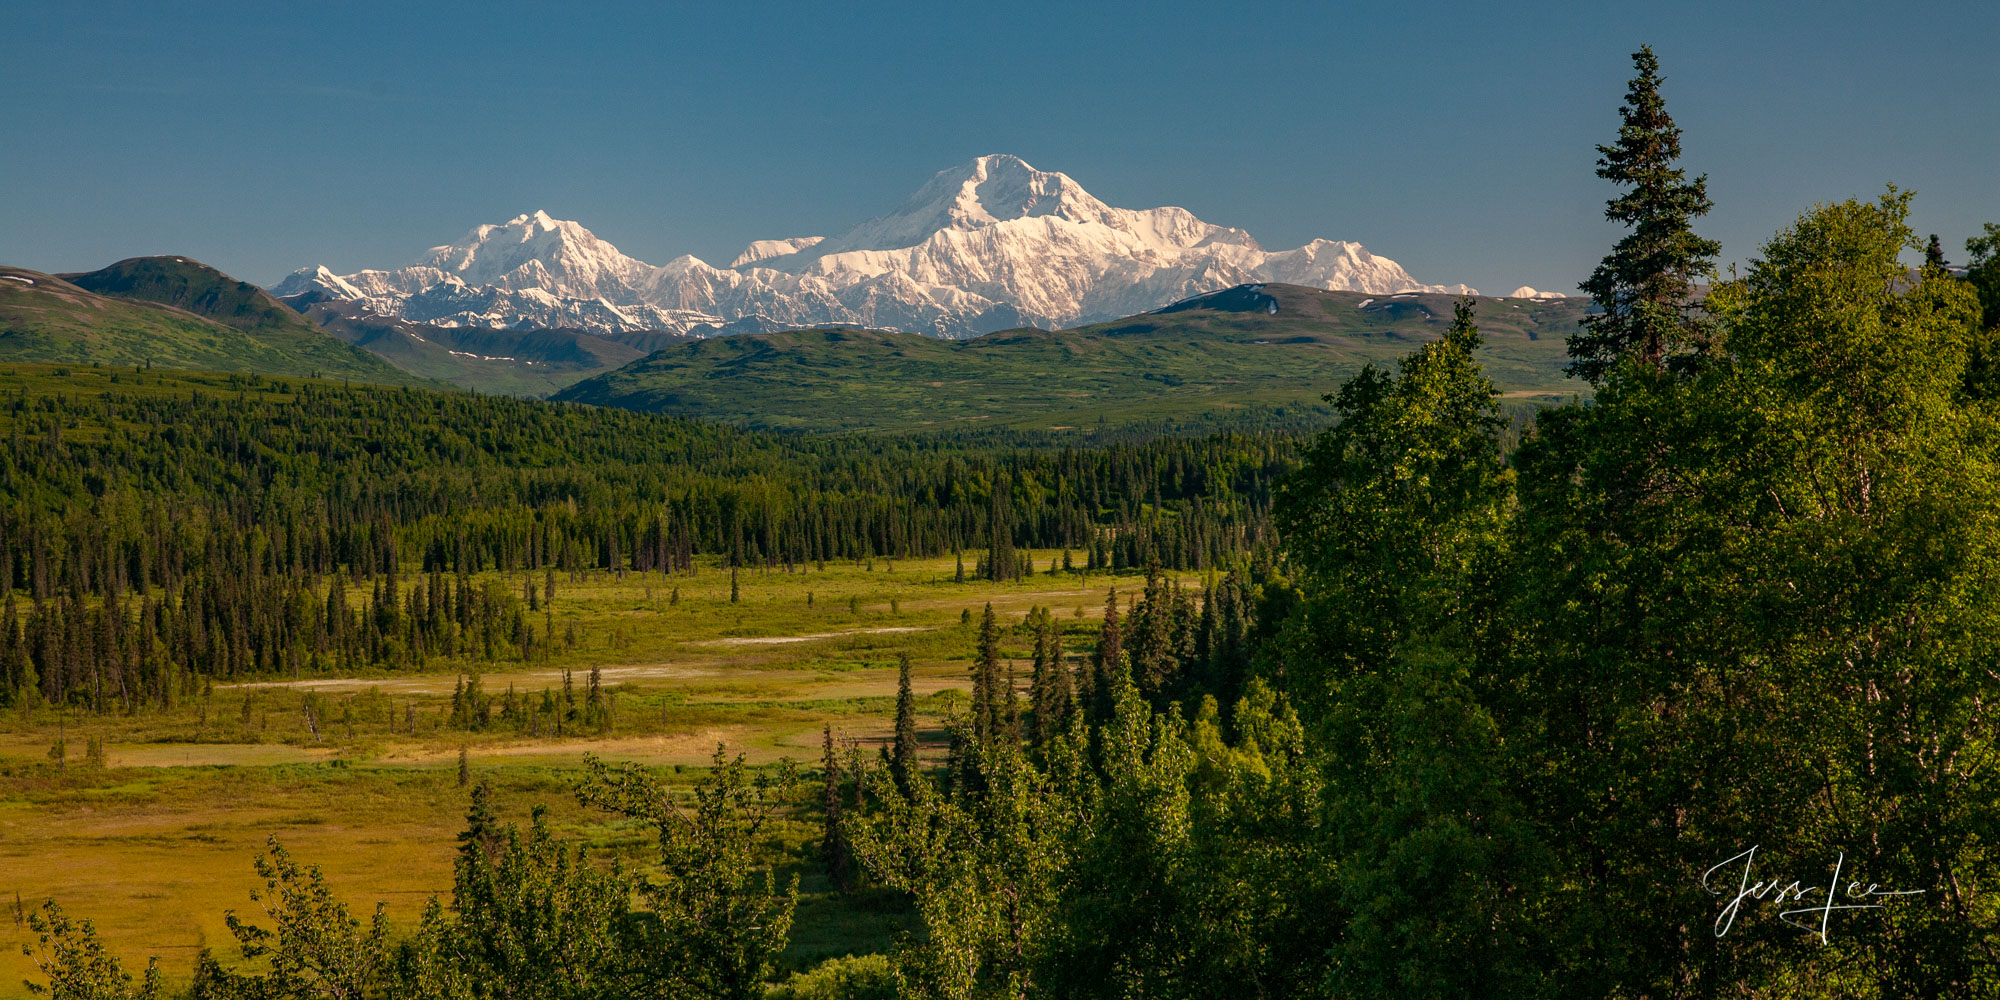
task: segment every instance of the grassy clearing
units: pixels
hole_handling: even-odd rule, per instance
[[[824,724],[869,752],[891,732],[899,653],[911,655],[921,730],[932,754],[943,752],[945,718],[963,708],[978,609],[990,601],[1005,622],[1017,623],[1034,605],[1054,608],[1073,658],[1091,649],[1108,586],[1136,592],[1136,577],[1039,575],[1016,583],[954,582],[955,561],[947,558],[834,565],[795,573],[742,571],[733,604],[728,571],[710,563],[691,576],[635,574],[559,578],[556,600],[536,625],[568,638],[550,663],[460,663],[422,674],[245,679],[168,710],[99,717],[49,711],[0,713],[0,897],[57,901],[97,922],[113,950],[136,964],[157,953],[171,978],[185,977],[201,947],[233,955],[222,914],[253,912],[251,857],[275,834],[303,861],[319,864],[358,913],[385,902],[391,919],[408,926],[431,895],[449,892],[452,851],[466,801],[455,774],[464,747],[475,777],[494,780],[504,816],[522,822],[533,804],[547,805],[557,826],[609,850],[633,850],[628,837],[573,801],[571,785],[585,753],[673,769],[691,780],[720,743],[762,765],[787,757],[816,763]],[[833,895],[810,863],[815,820],[803,792],[798,816],[775,831],[766,852],[783,873],[801,875],[803,897],[786,962],[796,969],[826,957],[887,948],[911,923],[901,900],[886,893]],[[593,666],[613,698],[615,719],[608,731],[527,736],[504,727],[469,733],[447,724],[458,671],[478,670],[489,695],[560,693],[565,669],[580,692]],[[19,953],[27,934],[10,922],[0,929],[0,997],[21,995],[33,964]],[[1031,639],[1019,629],[1003,633],[1003,650],[1026,663]],[[321,733],[316,740],[301,708],[308,693],[321,698]],[[102,741],[104,766],[84,760],[89,741]],[[48,755],[58,736],[69,748],[61,769]],[[1059,552],[1036,553],[1044,568]]]

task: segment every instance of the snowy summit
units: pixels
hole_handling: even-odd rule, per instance
[[[1381,294],[1411,291],[1472,292],[1464,286],[1421,285],[1394,261],[1371,254],[1358,243],[1318,240],[1295,249],[1269,253],[1243,230],[1213,225],[1176,206],[1133,211],[1106,205],[1065,174],[1038,170],[1016,156],[990,155],[936,175],[896,209],[837,235],[755,241],[723,269],[687,255],[658,267],[624,255],[577,223],[557,220],[540,211],[472,230],[458,242],[433,248],[410,266],[339,276],[322,267],[300,269],[272,290],[283,297],[307,292],[359,302],[378,314],[437,324],[520,328],[573,327],[609,332],[649,329],[679,331],[748,319],[781,326],[847,324],[956,337],[1026,325],[1059,328],[1127,316],[1233,285],[1266,281]]]

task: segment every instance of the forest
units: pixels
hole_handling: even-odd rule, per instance
[[[1687,173],[1652,51],[1643,49],[1597,173],[1615,189],[1606,214],[1628,231],[1581,286],[1599,305],[1567,342],[1579,396],[1516,427],[1479,360],[1479,315],[1468,301],[1442,338],[1328,388],[1334,423],[1316,434],[1168,437],[1082,450],[1014,434],[854,437],[763,434],[673,416],[274,377],[24,366],[0,401],[0,579],[6,580],[3,698],[22,719],[159,714],[223,681],[466,672],[440,733],[494,724],[477,673],[558,655],[551,606],[594,580],[644,578],[652,589],[738,588],[881,562],[951,566],[950,581],[1110,580],[1100,616],[963,610],[960,686],[926,740],[907,654],[882,739],[839,739],[828,721],[816,760],[757,762],[727,747],[685,772],[593,754],[542,804],[512,815],[458,756],[461,812],[447,887],[402,921],[343,894],[277,831],[254,859],[255,900],[175,978],[104,943],[88,899],[15,902],[39,975],[29,988],[57,998],[360,998],[1989,997],[2000,991],[2000,671],[2000,225],[1988,224],[1959,267],[1909,227],[1910,191],[1810,206],[1729,275],[1696,227],[1711,206],[1704,176]],[[801,877],[905,919],[901,932],[803,966],[782,960],[801,911]],[[571,717],[559,702],[518,709],[510,688],[498,717],[516,732]],[[773,830],[809,826],[799,865],[773,854]],[[579,832],[571,808],[611,824],[616,850]]]

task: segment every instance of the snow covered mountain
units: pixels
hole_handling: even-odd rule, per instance
[[[1267,252],[1245,231],[1208,224],[1182,208],[1122,209],[1106,205],[1062,173],[1037,170],[1017,157],[993,154],[940,173],[893,211],[836,236],[755,241],[723,269],[687,255],[657,267],[627,256],[576,223],[556,220],[539,211],[496,225],[482,225],[406,267],[336,276],[324,267],[300,269],[271,290],[276,294],[360,301],[370,312],[434,324],[517,328],[570,327],[616,332],[650,329],[684,332],[741,321],[796,327],[842,324],[956,337],[1021,326],[1061,328],[1126,316],[1234,285],[1266,281],[1381,294],[1409,291],[1471,293],[1465,286],[1421,285],[1394,261],[1371,254],[1358,243],[1318,240],[1293,250]]]

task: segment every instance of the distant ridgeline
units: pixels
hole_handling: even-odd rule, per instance
[[[1203,433],[1221,429],[1318,430],[1332,415],[1320,397],[1371,362],[1385,368],[1444,332],[1457,297],[1433,292],[1372,296],[1272,284],[1241,286],[1188,300],[1153,313],[1065,331],[1011,330],[965,340],[942,340],[913,334],[840,328],[739,335],[676,344],[618,369],[577,383],[555,395],[558,399],[716,419],[756,428],[803,430],[929,431],[981,426],[1044,431]],[[1480,360],[1515,408],[1558,402],[1588,389],[1563,375],[1566,338],[1585,314],[1587,299],[1476,298],[1484,342]]]
[[[363,303],[309,289],[281,299],[185,257],[156,256],[124,260],[94,273],[63,275],[0,267],[0,362],[140,364],[147,367],[321,377],[393,385],[455,386],[479,392],[563,400],[697,417],[759,429],[806,431],[936,432],[981,428],[1035,431],[1094,441],[1167,434],[1319,429],[1331,412],[1320,396],[1368,363],[1387,366],[1443,331],[1455,296],[1428,291],[1374,295],[1274,284],[1241,285],[1115,321],[1059,331],[1016,328],[956,342],[916,334],[846,328],[789,329],[752,319],[684,332],[443,326],[372,314]],[[1586,300],[1526,296],[1476,299],[1486,343],[1480,358],[1518,411],[1559,401],[1584,388],[1563,376],[1566,338],[1585,314]]]
[[[28,697],[107,708],[170,700],[196,690],[200,679],[421,665],[431,658],[532,659],[547,636],[529,614],[560,580],[589,570],[694,573],[699,555],[769,571],[799,571],[826,561],[975,551],[967,562],[1006,575],[1037,571],[1015,548],[1071,548],[1076,567],[1213,568],[1269,546],[1271,484],[1294,463],[1291,440],[1272,436],[1220,436],[1078,450],[967,443],[937,436],[909,439],[767,435],[674,417],[492,397],[249,375],[184,374],[119,367],[8,365],[0,402],[0,579],[8,583],[0,629],[0,701]],[[507,586],[479,573],[497,570],[526,574]]]
[[[317,376],[382,384],[442,386],[328,335],[262,290],[183,257],[147,257],[124,260],[96,272],[60,276],[0,266],[0,361],[129,364],[174,368]]]

